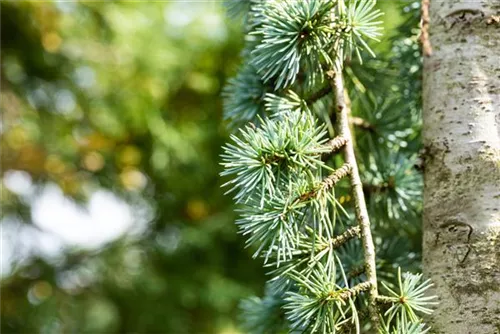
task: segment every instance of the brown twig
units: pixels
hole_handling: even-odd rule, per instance
[[[344,163],[341,167],[337,169],[331,174],[326,178],[323,180],[322,185],[323,189],[327,190],[331,189],[343,178],[350,174],[352,167],[349,163]]]
[[[360,128],[361,129],[373,132],[375,131],[375,127],[371,123],[360,117],[355,116],[351,116],[353,117],[350,117],[350,123],[356,127]]]
[[[316,196],[319,191],[332,189],[341,179],[347,176],[351,172],[351,168],[349,164],[346,163],[337,169],[331,174],[323,180],[319,186],[314,189],[303,194],[298,197],[297,201],[301,202],[306,201]]]
[[[324,97],[331,93],[331,86],[327,85],[329,86],[326,86],[321,89],[305,99],[305,101],[307,105],[310,105]]]
[[[361,231],[359,226],[353,226],[348,229],[341,234],[329,240],[329,242],[321,249],[320,250],[328,248],[332,248],[335,249],[341,246],[347,242],[348,241],[356,237],[360,236]]]
[[[339,136],[337,136],[329,141],[327,144],[327,145],[331,150],[332,153],[337,151],[341,148],[347,143],[347,139],[343,137]]]
[[[424,56],[432,56],[432,47],[430,42],[429,33],[429,27],[430,21],[429,10],[430,0],[422,0],[421,7],[421,20],[420,24],[421,30],[419,39],[422,45],[423,51]]]
[[[348,273],[348,279],[353,279],[365,273],[365,269],[364,265],[360,265],[350,268],[350,269]]]
[[[346,301],[350,298],[356,297],[356,296],[365,291],[366,291],[370,290],[371,286],[370,282],[363,282],[358,284],[351,288],[333,292],[328,295],[327,299],[333,299]]]

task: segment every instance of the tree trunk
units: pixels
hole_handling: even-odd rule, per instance
[[[423,243],[424,273],[435,282],[434,293],[440,297],[440,303],[429,321],[436,333],[479,333],[483,334],[500,333],[500,0],[453,1],[430,0],[430,44],[433,50],[424,60],[424,143],[426,151],[424,201],[424,238]]]

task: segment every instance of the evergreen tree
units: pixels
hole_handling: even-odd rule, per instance
[[[228,1],[229,14],[244,16],[246,43],[242,55],[244,65],[225,89],[225,115],[232,128],[239,128],[224,149],[222,175],[229,178],[225,185],[239,206],[240,218],[237,223],[249,246],[255,250],[254,257],[262,259],[270,276],[263,299],[254,297],[242,302],[244,326],[250,333],[374,333],[426,333],[428,329],[419,317],[430,312],[435,299],[424,294],[431,284],[419,274],[401,273],[401,268],[418,271],[422,179],[415,162],[419,148],[420,118],[419,88],[420,56],[417,43],[418,4],[409,4],[405,9],[407,20],[399,29],[409,37],[392,40],[392,48],[379,60],[372,59],[375,53],[368,44],[381,36],[380,20],[382,15],[374,1],[283,0],[279,1]]]

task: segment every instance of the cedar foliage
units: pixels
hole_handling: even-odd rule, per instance
[[[401,25],[398,37],[391,40],[392,49],[383,51],[380,58],[374,59],[376,52],[370,46],[380,38],[382,14],[374,1],[340,0],[263,1],[259,0],[227,1],[229,15],[243,17],[246,43],[242,55],[242,65],[235,77],[228,82],[224,94],[225,115],[229,126],[235,131],[222,156],[227,192],[233,194],[240,216],[236,223],[254,252],[254,257],[262,260],[270,275],[263,298],[252,297],[242,302],[242,320],[249,333],[374,333],[424,333],[428,331],[420,316],[430,313],[435,297],[424,295],[432,283],[423,280],[421,274],[401,273],[401,268],[418,272],[420,256],[420,226],[422,178],[416,162],[419,148],[420,116],[419,76],[421,62],[417,39],[418,3],[404,7],[406,21]]]

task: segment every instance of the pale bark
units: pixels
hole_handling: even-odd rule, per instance
[[[356,218],[360,228],[362,243],[364,252],[365,272],[369,286],[369,301],[368,308],[372,324],[375,330],[379,330],[380,324],[377,307],[377,301],[378,293],[374,244],[372,237],[370,223],[357,163],[352,140],[353,137],[350,130],[348,117],[350,109],[347,102],[342,72],[334,73],[334,77],[331,83],[334,91],[336,102],[335,109],[337,120],[337,130],[340,137],[348,139],[344,146],[344,156],[346,164],[350,167],[350,180],[355,207]]]
[[[424,143],[426,151],[424,201],[424,273],[436,283],[433,292],[439,296],[440,304],[428,321],[436,333],[476,333],[487,334],[500,333],[500,22],[500,0],[452,1],[430,0],[430,43],[433,53],[424,59]]]

